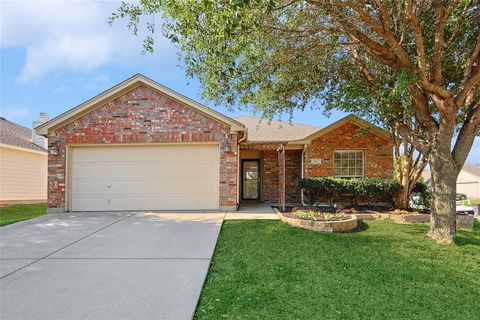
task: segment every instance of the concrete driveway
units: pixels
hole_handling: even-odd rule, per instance
[[[135,213],[73,213],[54,214],[0,228],[0,319],[191,319],[196,307],[222,223],[223,214],[201,214],[181,213],[177,214]]]

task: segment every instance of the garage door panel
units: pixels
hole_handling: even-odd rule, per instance
[[[71,184],[72,210],[77,211],[114,210],[168,210],[217,209],[219,200],[219,166],[218,145],[202,146],[190,146],[172,146],[88,147],[74,148],[73,153],[71,173]]]
[[[102,194],[113,195],[117,194],[121,195],[125,195],[129,194],[139,196],[145,194],[168,195],[196,193],[201,193],[207,190],[214,190],[218,185],[218,177],[189,177],[151,178],[147,180],[143,180],[137,176],[137,178],[125,180],[124,178],[110,179],[106,182],[104,178],[88,179],[73,179],[75,187],[72,193],[73,196],[82,195],[91,195]]]
[[[162,199],[156,199],[149,197],[113,197],[109,199],[101,198],[93,196],[89,197],[79,197],[72,203],[75,205],[76,211],[98,211],[121,210],[208,210],[216,207],[219,199],[213,195],[206,194],[201,197],[195,194],[190,197],[186,196],[174,196]],[[162,206],[160,208],[156,207],[160,205]],[[194,208],[191,207],[193,203]],[[164,208],[171,208],[169,209],[162,209]]]
[[[168,146],[167,145],[161,146],[136,146],[120,147],[115,151],[116,153],[117,159],[124,161],[138,161],[140,156],[142,160],[156,162],[160,156],[162,160],[172,160],[185,159],[192,156],[192,148],[197,148],[194,154],[196,159],[203,160],[217,160],[219,149],[218,145],[211,145],[206,148],[201,149],[198,145]],[[93,158],[97,161],[102,162],[111,162],[111,152],[110,147],[82,147],[82,151],[77,153],[74,162],[90,162]],[[143,150],[136,152],[132,152],[130,148],[138,148]],[[175,147],[175,152],[168,152]],[[118,146],[110,146],[114,148]],[[148,153],[144,152],[148,149]]]
[[[141,161],[133,162],[123,162],[114,164],[106,162],[89,162],[74,163],[72,173],[75,177],[81,177],[85,175],[91,176],[95,176],[99,178],[112,177],[119,177],[128,178],[142,177],[148,169],[150,177],[163,177],[167,176],[174,177],[209,176],[218,174],[218,161],[209,160],[199,161],[195,160],[183,161],[160,161],[156,163]]]

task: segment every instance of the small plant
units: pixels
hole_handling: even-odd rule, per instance
[[[311,210],[306,211],[300,210],[298,210],[294,212],[294,217],[299,219],[306,220],[316,221],[318,215],[315,211]]]
[[[327,221],[332,221],[335,217],[335,215],[330,213],[325,213],[324,215],[324,219]]]
[[[343,206],[340,204],[336,204],[335,203],[334,208],[337,213],[339,212],[343,212],[341,211],[345,210],[344,206]]]

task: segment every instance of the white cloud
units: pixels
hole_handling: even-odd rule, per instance
[[[131,34],[125,26],[126,21],[119,21],[111,27],[107,23],[107,19],[121,3],[117,2],[43,1],[30,2],[2,2],[0,12],[1,28],[0,47],[24,47],[26,51],[26,61],[16,80],[21,83],[36,81],[54,71],[63,70],[74,72],[90,71],[107,64],[131,64],[141,57],[143,35],[136,37]],[[164,38],[160,38],[158,43],[162,50],[157,50],[163,54],[170,54],[174,51]]]
[[[82,70],[86,71],[94,69],[108,62],[112,54],[112,47],[107,38],[101,35],[74,35],[68,34],[56,35],[50,39],[28,47],[27,51],[26,62],[18,78],[21,83],[27,82],[33,79],[37,79],[51,71],[60,68],[64,68],[73,71],[77,71]]]

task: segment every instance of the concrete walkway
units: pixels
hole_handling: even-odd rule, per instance
[[[227,213],[224,219],[227,220],[278,220],[279,218],[275,212],[272,208],[270,204],[258,203],[241,203],[238,212]]]
[[[0,319],[191,319],[195,310],[219,233],[224,214],[206,214],[126,213],[92,213],[54,214],[0,228]]]

